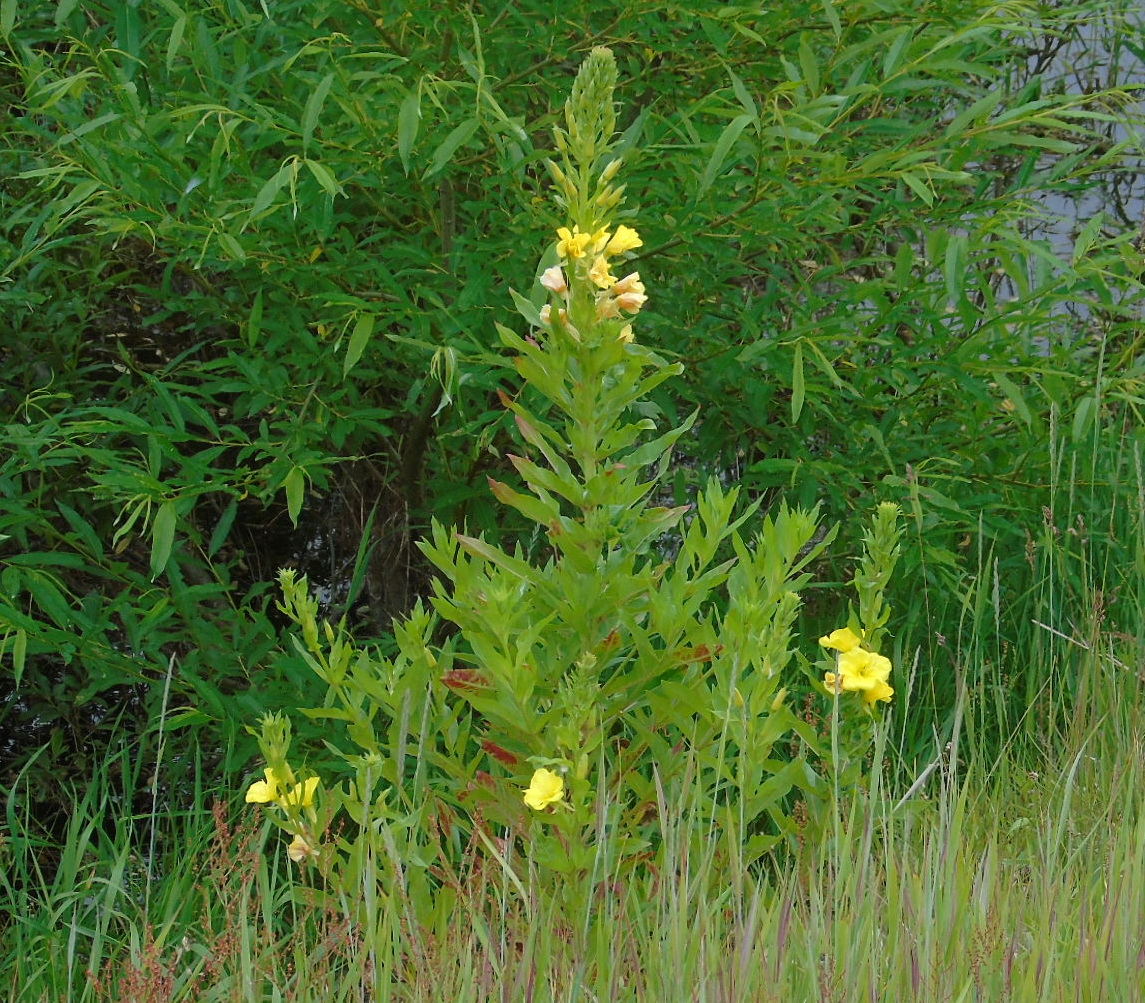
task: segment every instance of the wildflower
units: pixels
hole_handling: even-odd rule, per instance
[[[274,803],[283,808],[309,808],[320,780],[316,777],[311,777],[301,783],[295,783],[293,774],[288,765],[280,769],[268,766],[264,771],[265,780],[253,782],[245,795],[245,802],[263,804]]]
[[[837,661],[838,672],[825,673],[824,683],[833,692],[863,692],[865,701],[869,706],[880,700],[889,701],[894,691],[887,683],[892,667],[890,660],[883,656],[855,646],[839,654]],[[842,638],[842,643],[847,643],[850,638]]]
[[[606,246],[605,253],[612,256],[619,255],[642,245],[643,243],[637,232],[632,228],[620,225]]]
[[[567,293],[568,287],[566,279],[562,268],[558,265],[554,265],[543,272],[540,279],[541,285],[553,293],[560,295]]]
[[[627,324],[621,328],[618,334],[618,340],[624,343],[632,343],[634,339],[633,329],[631,324]]]
[[[837,629],[830,634],[819,639],[819,645],[829,649],[834,649],[842,653],[848,652],[859,646],[862,639],[847,627]]]
[[[577,259],[585,256],[586,248],[592,239],[592,235],[580,232],[579,227],[575,226],[571,232],[567,227],[558,228],[557,234],[560,239],[558,243],[557,252],[562,259],[571,258]]]
[[[549,805],[562,800],[564,793],[564,782],[561,776],[549,770],[542,768],[535,771],[529,787],[524,793],[525,805],[539,812]]]
[[[647,301],[647,296],[639,292],[629,292],[615,296],[616,305],[619,309],[631,313],[637,313]]]
[[[294,776],[286,766],[282,775],[273,767],[267,767],[264,771],[265,780],[256,781],[249,787],[245,797],[245,803],[257,803],[264,804],[278,801],[281,789],[294,782]]]
[[[279,800],[279,804],[285,807],[309,808],[313,803],[314,794],[319,784],[319,777],[310,777],[301,783],[293,785],[289,792],[285,793]]]
[[[889,702],[894,694],[894,689],[885,682],[878,682],[869,689],[864,692],[864,700],[868,706],[873,706],[875,702],[880,701]]]
[[[287,853],[290,859],[297,863],[301,863],[307,859],[318,855],[318,850],[300,835],[296,835],[287,849]]]
[[[602,254],[597,256],[589,272],[589,278],[598,286],[603,289],[607,289],[616,285],[616,278],[611,274],[607,258]]]

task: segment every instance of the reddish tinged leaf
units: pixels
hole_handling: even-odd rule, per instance
[[[516,767],[519,761],[517,756],[490,740],[484,739],[481,743],[483,749],[500,762],[510,767]]]
[[[443,683],[449,688],[458,692],[471,692],[491,688],[488,678],[478,670],[472,669],[454,669],[445,673],[442,678]]]

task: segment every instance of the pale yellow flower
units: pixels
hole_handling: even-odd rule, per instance
[[[633,314],[639,311],[647,301],[647,296],[641,293],[635,292],[628,292],[615,296],[615,303],[619,309]]]
[[[589,272],[589,278],[599,287],[603,289],[607,289],[616,285],[616,278],[611,274],[607,258],[603,255],[598,255],[595,260]]]
[[[561,800],[564,795],[564,781],[560,775],[549,770],[542,768],[535,771],[529,787],[524,793],[524,801],[527,806],[538,811]]]
[[[287,853],[290,859],[295,862],[300,863],[307,859],[318,855],[318,850],[314,847],[304,838],[300,835],[296,835],[287,849]]]
[[[643,242],[635,230],[627,226],[620,225],[606,246],[605,253],[611,256],[617,255],[641,246]]]
[[[624,343],[632,343],[634,340],[634,336],[633,329],[631,324],[627,324],[618,332],[618,340]]]

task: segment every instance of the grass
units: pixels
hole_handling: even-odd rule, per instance
[[[1,894],[5,906],[0,993],[19,1001],[116,1001],[544,1000],[1018,1000],[1139,999],[1145,989],[1145,812],[1141,812],[1144,733],[1139,701],[1125,699],[1122,687],[1140,682],[1125,666],[1141,664],[1140,649],[1110,638],[1086,650],[1050,634],[1041,653],[1073,659],[1090,706],[1036,756],[1012,746],[1002,757],[979,762],[959,729],[921,784],[891,783],[893,751],[885,748],[869,794],[853,799],[796,855],[766,875],[745,873],[703,838],[704,808],[668,791],[659,804],[670,866],[617,881],[607,874],[590,890],[555,887],[526,856],[478,854],[471,871],[425,923],[411,925],[401,902],[380,902],[370,923],[357,922],[356,903],[333,901],[299,880],[283,855],[280,836],[249,810],[239,815],[204,791],[193,806],[160,820],[162,855],[147,874],[146,855],[152,818],[133,815],[108,795],[109,777],[96,775],[54,845],[23,817],[21,785],[8,791]]]

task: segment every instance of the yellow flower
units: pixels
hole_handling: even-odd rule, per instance
[[[819,639],[819,645],[829,649],[834,649],[840,652],[848,652],[859,646],[861,638],[848,628],[844,627],[836,630],[830,634]]]
[[[293,785],[289,792],[283,794],[278,800],[283,807],[295,807],[306,808],[312,805],[315,791],[319,784],[319,777],[311,777],[299,784]]]
[[[599,288],[606,289],[613,287],[616,283],[616,278],[610,273],[608,261],[604,255],[598,255],[595,260],[589,272],[589,277]]]
[[[631,323],[622,327],[618,335],[618,340],[624,343],[632,343],[634,340],[634,335]]]
[[[281,790],[293,782],[294,778],[288,767],[285,768],[284,775],[280,775],[273,767],[267,767],[264,771],[265,780],[253,782],[245,795],[245,802],[265,804],[279,800]]]
[[[524,792],[525,805],[539,812],[549,805],[562,800],[564,793],[564,782],[561,776],[549,770],[541,768],[534,772],[529,788]]]
[[[893,665],[887,657],[857,647],[841,652],[837,659],[838,672],[827,672],[824,677],[824,683],[833,693],[863,691],[865,701],[870,705],[880,700],[889,701],[894,692],[887,682]]]
[[[864,700],[868,706],[873,706],[875,702],[880,701],[890,702],[895,690],[885,682],[878,682],[873,686],[864,692]]]
[[[571,232],[567,227],[558,228],[557,234],[560,239],[558,243],[557,251],[561,258],[580,258],[585,256],[587,245],[593,240],[593,235],[580,232],[579,227],[575,226]]]
[[[641,246],[643,242],[636,231],[632,228],[620,225],[606,246],[605,253],[611,256],[617,255]]]

